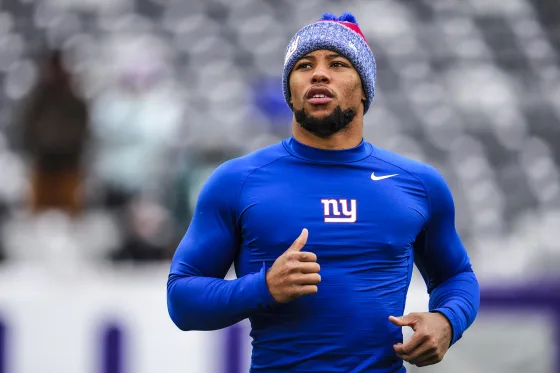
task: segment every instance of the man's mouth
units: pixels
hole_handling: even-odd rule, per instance
[[[312,87],[308,92],[306,96],[308,102],[314,105],[320,105],[325,104],[333,100],[333,94],[328,88],[324,87]]]

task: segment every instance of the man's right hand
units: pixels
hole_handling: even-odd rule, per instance
[[[308,235],[308,231],[304,228],[299,236],[287,250],[279,257],[276,260],[266,274],[266,282],[270,293],[277,302],[282,303],[286,303],[305,295],[315,294],[319,291],[317,285],[321,280],[321,276],[319,275],[320,267],[317,261],[317,257],[314,253],[301,251],[307,242]]]

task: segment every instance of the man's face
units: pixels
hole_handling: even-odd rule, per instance
[[[358,112],[363,109],[362,102],[365,98],[360,76],[349,60],[335,52],[328,50],[317,50],[306,55],[296,63],[291,73],[289,83],[292,104],[296,120],[300,126],[320,137],[327,137],[346,128]]]

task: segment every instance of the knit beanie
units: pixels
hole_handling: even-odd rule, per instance
[[[326,12],[321,19],[300,29],[291,40],[286,50],[282,80],[284,97],[289,106],[293,110],[290,100],[289,77],[293,68],[297,61],[312,51],[323,49],[332,50],[347,58],[353,65],[359,74],[366,97],[364,104],[364,113],[367,112],[374,97],[376,70],[376,65],[373,53],[357,23],[356,18],[350,13],[344,13],[339,17]]]

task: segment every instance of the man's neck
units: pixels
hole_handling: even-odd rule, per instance
[[[354,121],[345,129],[326,138],[319,137],[305,130],[298,124],[294,120],[292,125],[293,137],[300,143],[316,148],[330,150],[338,150],[349,149],[358,146],[361,142],[363,138],[363,127],[362,123],[357,123]]]

